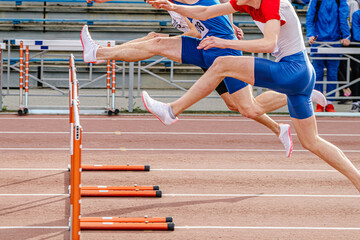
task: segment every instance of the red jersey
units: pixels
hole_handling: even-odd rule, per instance
[[[281,26],[276,48],[273,54],[276,58],[276,61],[280,61],[283,57],[291,55],[304,50],[305,48],[300,22],[294,9],[289,0],[263,0],[259,9],[254,8],[246,5],[237,5],[235,0],[230,0],[230,3],[234,9],[241,12],[245,12],[249,13],[261,31],[264,33],[264,30],[266,22],[273,19],[280,21]]]
[[[263,0],[259,9],[256,9],[252,7],[245,5],[237,5],[237,1],[235,0],[230,0],[230,4],[233,6],[234,10],[236,10],[242,12],[246,12],[250,14],[254,21],[259,21],[257,22],[265,23],[269,20],[275,19],[276,20],[280,20],[282,25],[286,23],[285,19],[281,18],[280,13],[280,0]]]

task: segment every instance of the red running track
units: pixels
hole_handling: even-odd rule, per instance
[[[163,198],[82,198],[82,217],[144,217],[173,217],[176,226],[174,232],[104,231],[82,231],[82,239],[266,239],[360,239],[360,214],[358,193],[348,180],[317,157],[304,150],[300,145],[296,135],[293,136],[295,150],[291,158],[286,158],[282,146],[269,130],[250,120],[240,117],[183,117],[173,126],[165,127],[153,116],[81,116],[81,123],[84,129],[83,140],[83,164],[151,165],[151,172],[86,172],[82,173],[83,185],[159,185],[163,193]],[[66,170],[69,163],[69,124],[66,116],[28,116],[0,115],[0,156],[1,160],[0,177],[0,239],[68,239],[69,233],[66,228],[69,215],[69,199],[66,195],[69,182],[69,174]],[[342,149],[356,167],[360,168],[360,124],[357,118],[318,118],[319,134]],[[289,122],[289,117],[275,117],[280,122]],[[50,194],[33,196],[24,194]],[[9,228],[16,226],[23,228]]]

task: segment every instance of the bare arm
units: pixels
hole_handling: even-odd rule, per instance
[[[247,52],[262,53],[270,53],[274,52],[277,44],[278,38],[280,31],[280,21],[273,19],[266,22],[264,30],[264,37],[260,39],[252,40],[227,40],[214,37],[209,37],[203,40],[200,44],[198,48],[206,50],[213,47],[222,48],[230,48],[240,50]]]
[[[197,31],[196,27],[189,21],[190,20],[186,18],[186,22],[190,29],[190,31],[184,33],[181,35],[188,36],[189,36],[197,38],[201,38],[201,34]]]
[[[182,15],[187,17],[196,19],[201,20],[205,20],[219,16],[230,14],[237,12],[235,11],[230,3],[226,3],[217,5],[207,6],[185,6],[173,4],[166,0],[148,0],[148,3],[152,5],[156,8],[162,8],[169,11],[173,11],[177,12]]]

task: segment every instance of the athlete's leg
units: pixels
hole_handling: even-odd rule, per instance
[[[274,132],[277,137],[280,133],[280,125],[274,121],[269,117],[265,114],[258,116],[254,116],[253,111],[253,104],[254,100],[253,91],[251,85],[246,86],[235,92],[241,97],[234,99],[235,93],[231,94],[230,95],[224,80],[215,88],[217,93],[221,96],[228,108],[232,111],[240,112],[244,116],[249,117],[263,125],[267,127]],[[282,105],[287,103],[285,94],[279,94],[273,91],[268,91],[256,97],[256,99],[265,99],[263,95],[272,95],[272,97],[277,97],[269,92],[272,92],[280,98],[283,98]],[[226,82],[231,86],[235,86],[231,84],[237,84],[238,79],[227,79],[230,81],[237,81],[235,82]],[[237,89],[244,85],[237,85]],[[268,99],[272,102],[274,100]],[[203,69],[205,73],[206,70]],[[271,94],[264,94],[269,93]],[[238,104],[234,103],[237,102]]]
[[[182,42],[180,37],[158,37],[145,41],[131,43],[124,45],[120,45],[113,47],[100,47],[96,54],[96,60],[103,60],[112,59],[132,62],[147,59],[151,57],[156,55],[160,55],[168,58],[172,60],[177,62],[181,62],[181,56]]]
[[[83,52],[85,62],[90,62],[95,63],[102,60],[119,60],[132,62],[147,59],[155,55],[161,55],[166,57],[177,62],[181,62],[182,41],[180,37],[156,37],[152,39],[145,41],[136,42],[120,45],[113,47],[99,47],[92,39],[88,31],[88,27],[85,25],[82,30],[81,34],[81,38],[84,54]]]
[[[213,64],[208,70],[182,97],[171,103],[173,111],[176,116],[183,112],[186,109],[203,98],[209,95],[218,85],[226,76],[235,78],[240,79],[244,82],[254,85],[254,57],[236,56],[227,56],[225,57],[219,57],[215,60]]]
[[[230,94],[227,92],[224,93],[219,96],[222,98],[229,110],[234,111],[236,111],[237,113],[238,110],[232,99]]]
[[[141,42],[156,38],[157,37],[169,37],[169,34],[158,33],[154,32],[151,32],[146,35],[146,36],[139,38],[123,43],[122,46],[123,46],[127,44],[138,42]]]
[[[321,138],[318,134],[315,116],[314,115],[305,119],[300,119],[292,118],[292,122],[302,146],[318,156],[344,175],[353,183],[360,193],[360,176],[359,172],[341,150],[337,147],[332,144]]]

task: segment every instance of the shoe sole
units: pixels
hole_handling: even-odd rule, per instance
[[[312,90],[316,92],[317,92],[322,95],[323,95],[321,92],[315,89]],[[325,107],[327,102],[326,101],[326,97],[325,99],[325,103],[326,104],[322,105],[318,103],[320,105],[323,107]]]
[[[287,157],[290,157],[292,153],[293,149],[293,142],[291,136],[291,129],[289,125],[289,137],[291,145],[289,153]]]
[[[93,62],[86,62],[85,59],[85,55],[84,57],[85,51],[84,45],[82,37],[85,26],[83,26],[83,29],[82,27],[80,38],[83,50],[83,59],[85,63],[89,63],[96,64],[97,61]]]
[[[152,112],[151,112],[147,106],[146,102],[145,102],[143,93],[141,93],[142,97],[142,100],[145,107],[147,111],[157,118],[159,121],[160,119],[160,122],[166,126],[169,126],[167,125],[156,115]],[[173,124],[177,122],[178,120],[178,118],[177,118],[171,123]]]

